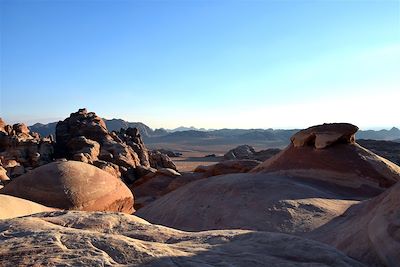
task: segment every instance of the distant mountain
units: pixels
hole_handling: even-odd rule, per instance
[[[192,126],[190,127],[181,126],[174,129],[168,130],[166,131],[171,132],[188,131],[210,131],[210,129],[206,130],[208,129],[202,128],[197,128]]]
[[[38,123],[37,123],[31,126],[29,126],[29,128],[32,132],[36,132],[40,134],[42,136],[47,136],[51,135],[55,136],[55,129],[58,122],[54,122],[46,124]]]
[[[123,128],[134,127],[138,128],[140,133],[147,143],[160,143],[164,142],[189,143],[198,145],[211,144],[221,144],[230,143],[241,144],[255,142],[278,142],[284,144],[289,143],[290,138],[298,129],[289,130],[259,129],[224,129],[212,130],[198,129],[194,127],[179,127],[173,130],[159,129],[154,130],[145,124],[140,122],[128,122],[121,119],[113,119],[109,120],[105,119],[104,120],[109,131],[117,131]],[[375,131],[374,130],[360,131],[356,134],[356,139],[390,140],[391,141],[395,140],[400,141],[400,129],[393,127],[392,129]],[[29,127],[32,131],[37,132],[42,136],[47,136],[51,134],[55,135],[55,129],[57,122],[46,124],[37,123]]]
[[[364,139],[383,140],[391,140],[400,139],[400,131],[398,128],[394,127],[389,130],[382,130],[376,131],[372,130],[360,131],[356,134],[356,138],[359,139]]]
[[[108,130],[111,131],[119,131],[121,128],[126,129],[130,127],[135,127],[139,129],[139,131],[144,138],[155,136],[165,135],[169,133],[163,129],[159,129],[153,130],[149,127],[143,123],[139,122],[128,122],[121,119],[112,119],[110,120],[104,119]],[[54,122],[46,124],[37,123],[29,127],[31,131],[39,133],[42,136],[47,136],[51,134],[55,137],[55,132],[56,126],[58,122]]]
[[[133,128],[138,128],[139,131],[143,137],[149,137],[155,135],[155,132],[149,127],[143,123],[139,122],[128,122],[121,119],[112,119],[110,120],[104,119],[105,122],[108,130],[111,131],[119,131],[121,128],[126,129],[130,127]]]

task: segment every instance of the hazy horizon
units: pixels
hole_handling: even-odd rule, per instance
[[[232,128],[276,128],[284,129],[303,128],[326,122],[350,122],[364,129],[387,129],[400,126],[396,118],[400,91],[400,1],[137,1],[7,1],[1,1],[1,66],[0,114],[7,122],[44,123],[63,119],[83,106],[105,118],[119,118],[133,122],[142,122],[153,128],[173,129],[183,125],[209,129]]]

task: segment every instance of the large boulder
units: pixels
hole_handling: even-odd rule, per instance
[[[322,266],[359,267],[364,265],[338,251],[330,246],[310,240],[284,234],[238,230],[211,231],[195,233],[185,232],[161,226],[151,224],[135,216],[111,213],[92,213],[72,211],[62,212],[43,213],[32,216],[0,221],[1,244],[0,249],[0,266],[9,266],[48,265],[77,266],[226,266]]]
[[[12,181],[0,190],[0,193],[15,196],[33,201],[49,207],[53,207],[63,209],[68,209],[92,211],[116,211],[128,213],[133,213],[133,196],[131,192],[121,180],[98,168],[91,165],[75,161],[60,161],[48,164],[35,169],[28,173],[23,175]]]
[[[399,265],[400,257],[400,183],[398,183],[380,195],[376,197],[353,206],[342,215],[310,233],[306,233],[306,237],[314,239],[334,246],[348,255],[365,263],[371,266],[380,266],[395,267]]]
[[[156,168],[167,168],[177,170],[177,168],[173,161],[170,158],[170,157],[165,154],[164,154],[159,151],[151,151],[149,155],[149,158],[151,167]]]
[[[0,194],[0,219],[8,219],[23,216],[29,215],[42,212],[47,212],[56,210],[57,209],[47,207],[31,201],[7,195]]]
[[[355,143],[354,136],[357,127],[350,124],[324,124],[324,125],[312,127],[297,133],[291,138],[292,142],[288,147],[278,154],[256,167],[252,172],[264,172],[318,180],[356,189],[368,196],[373,196],[380,193],[400,180],[400,167],[389,161],[379,156]]]
[[[328,222],[333,218],[340,215],[351,205],[357,203],[356,192],[349,192],[340,187],[332,187],[328,185],[320,184],[307,180],[267,174],[242,173],[217,176],[197,180],[179,188],[161,197],[138,210],[135,214],[153,223],[164,225],[182,230],[193,231],[219,229],[244,229],[279,232],[297,234],[311,231]]]

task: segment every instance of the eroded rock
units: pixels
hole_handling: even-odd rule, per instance
[[[131,192],[121,180],[100,169],[91,165],[75,161],[57,161],[37,168],[23,175],[12,181],[0,190],[0,193],[14,196],[33,201],[49,207],[64,209],[68,209],[92,211],[118,211],[128,213],[133,213],[133,196]]]

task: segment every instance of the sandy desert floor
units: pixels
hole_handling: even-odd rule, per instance
[[[182,153],[182,157],[175,157],[171,158],[177,166],[178,171],[182,172],[193,171],[196,167],[201,165],[206,166],[214,164],[222,160],[225,153],[234,148],[238,146],[238,144],[201,145],[189,144],[156,143],[155,143],[146,146],[150,149],[165,149],[174,151]],[[256,143],[252,144],[247,144],[254,147],[256,151],[257,151],[269,148],[283,148],[282,144],[275,143],[261,144]],[[206,157],[207,155],[211,155],[215,153],[215,157]]]

